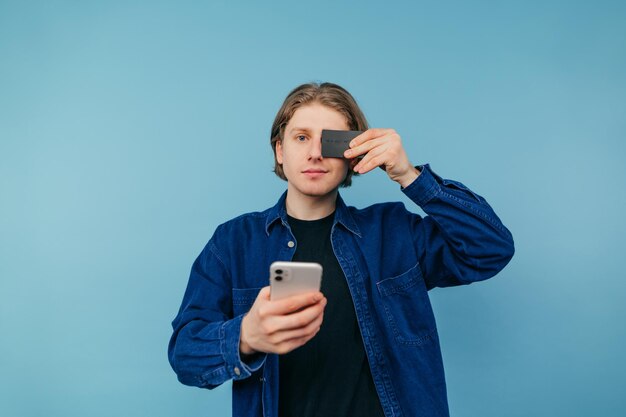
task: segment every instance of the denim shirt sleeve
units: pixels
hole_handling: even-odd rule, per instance
[[[514,254],[514,243],[511,233],[502,223],[485,199],[472,191],[460,182],[443,179],[433,172],[428,164],[421,167],[421,173],[415,181],[401,190],[425,211],[427,217],[413,216],[412,225],[415,246],[427,288],[461,285],[490,278],[504,268]]]
[[[170,364],[183,384],[213,389],[229,379],[239,380],[249,377],[251,373],[261,368],[265,361],[266,354],[258,353],[242,360],[239,351],[241,324],[244,314],[232,318],[232,295],[230,273],[220,258],[219,252],[212,239],[193,264],[187,288],[178,314],[172,323],[173,333],[169,343],[168,354]]]

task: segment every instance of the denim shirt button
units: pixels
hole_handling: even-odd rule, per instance
[[[234,372],[238,377],[241,373],[241,372],[239,368],[238,367],[234,367]]]
[[[293,248],[295,245],[296,244],[292,241],[289,241],[287,244],[287,245],[289,248]]]

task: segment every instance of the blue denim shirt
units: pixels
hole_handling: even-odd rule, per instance
[[[425,164],[420,176],[402,191],[428,215],[423,217],[406,209],[403,203],[381,203],[362,209],[346,206],[339,195],[331,235],[332,248],[346,277],[376,389],[386,416],[436,417],[449,415],[443,364],[435,321],[427,291],[433,288],[467,284],[493,277],[508,263],[514,252],[513,238],[484,199],[458,182],[440,178]],[[211,389],[233,378],[233,417],[276,417],[278,413],[279,355],[258,353],[244,361],[239,353],[240,323],[262,287],[267,286],[269,265],[276,260],[291,260],[298,246],[288,225],[284,193],[274,207],[264,211],[245,214],[219,226],[193,265],[182,305],[172,324],[173,332],[169,346],[169,360],[180,381],[184,384]]]

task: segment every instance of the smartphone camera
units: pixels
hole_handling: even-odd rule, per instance
[[[282,281],[283,278],[282,275],[283,272],[282,269],[278,269],[274,272],[276,273],[275,280],[278,281]]]

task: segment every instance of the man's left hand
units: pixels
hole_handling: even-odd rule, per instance
[[[399,183],[403,188],[409,185],[418,177],[420,173],[409,161],[405,151],[399,134],[393,129],[387,129],[373,128],[367,130],[353,139],[350,144],[350,149],[345,151],[344,156],[352,161],[351,166],[356,163],[352,170],[361,174],[367,173],[377,167],[385,170],[390,179]],[[364,155],[360,161],[353,159],[361,155]]]

